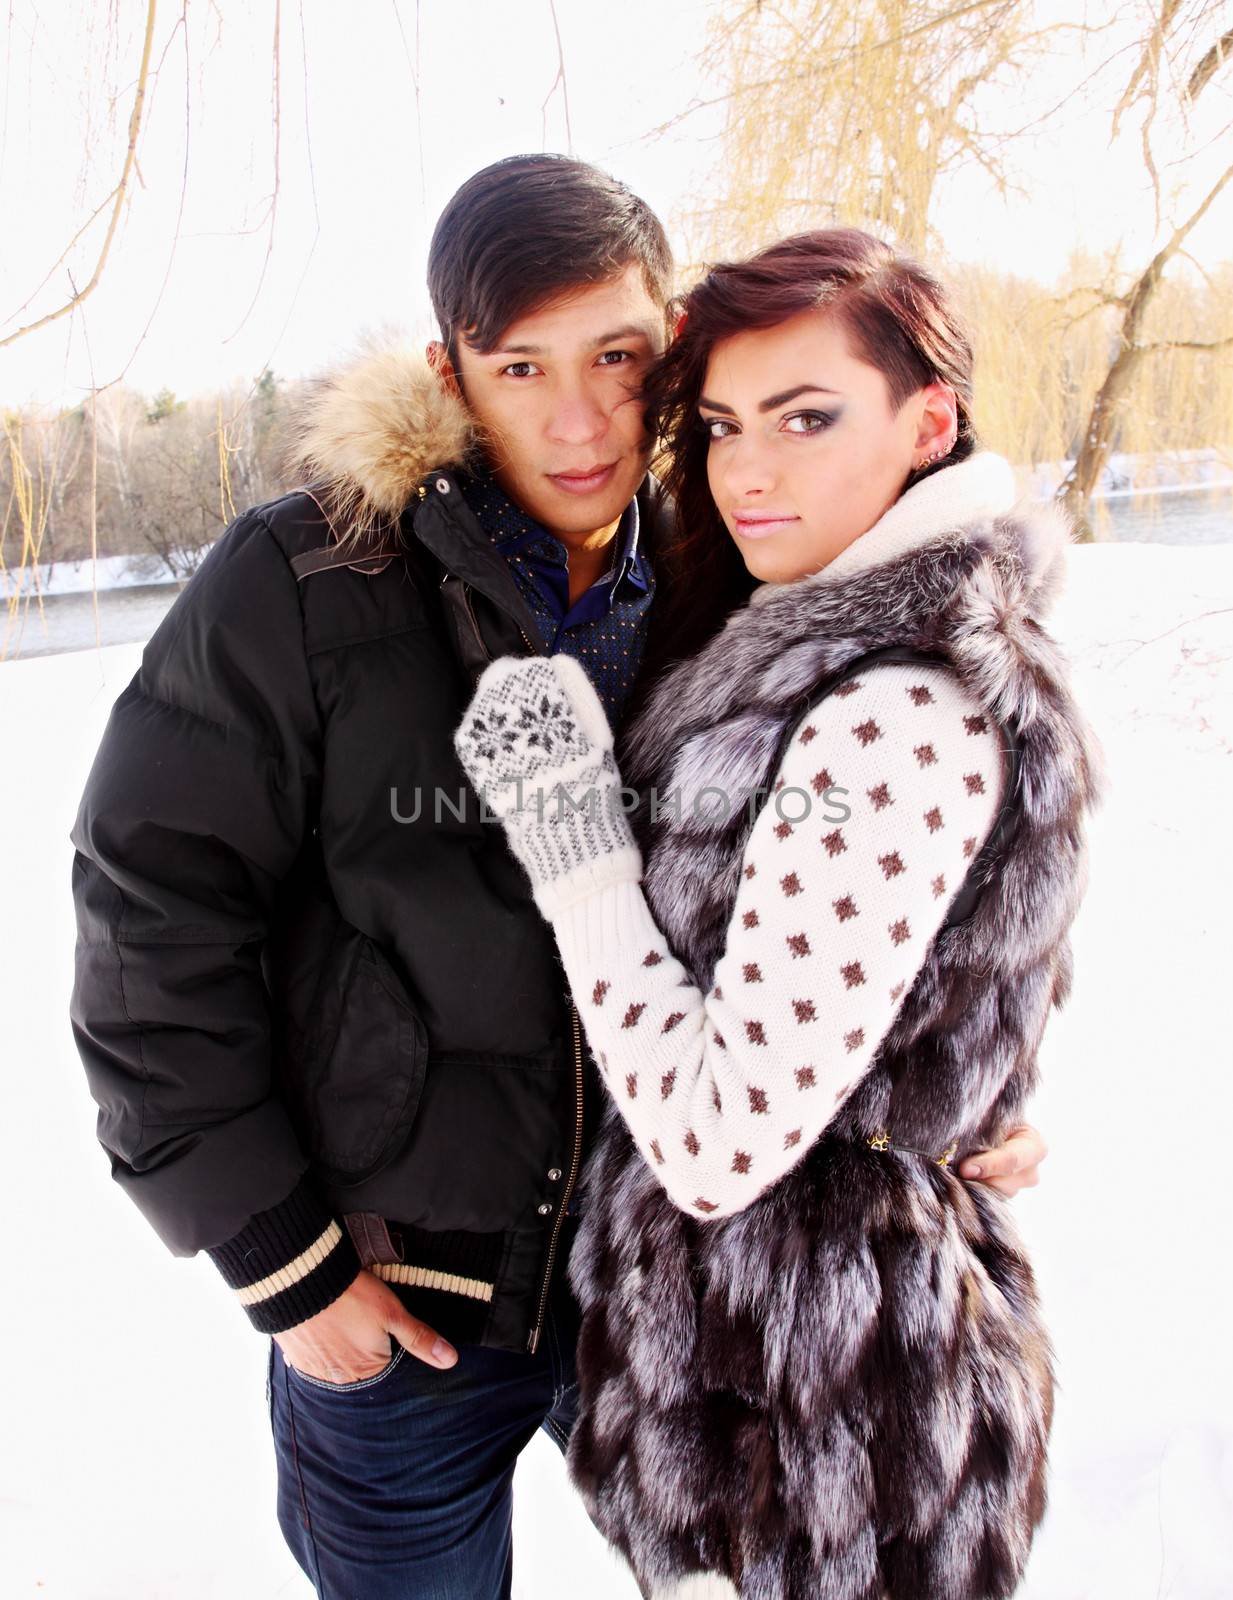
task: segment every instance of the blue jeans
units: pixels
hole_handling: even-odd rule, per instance
[[[512,1482],[516,1457],[541,1426],[564,1453],[574,1418],[577,1394],[574,1365],[578,1310],[560,1271],[554,1285],[538,1351],[534,1356],[461,1343],[457,1365],[445,1371],[425,1364],[392,1340],[393,1356],[382,1372],[346,1385],[329,1384],[287,1367],[275,1339],[270,1340],[267,1397],[277,1459],[277,1516],[288,1545],[322,1600],[509,1600],[512,1578]]]

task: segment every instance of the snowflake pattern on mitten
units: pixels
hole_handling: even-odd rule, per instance
[[[612,733],[601,703],[583,668],[570,657],[505,657],[486,667],[455,737],[455,748],[471,782],[503,823],[510,848],[528,873],[539,909],[550,917],[577,896],[609,881],[637,882],[641,876],[641,859],[623,806],[620,779],[612,753]]]
[[[557,765],[588,754],[591,747],[549,658],[533,656],[493,664],[507,669],[495,674],[490,666],[482,677],[455,740],[459,756],[478,791],[501,792],[517,778],[528,782]]]

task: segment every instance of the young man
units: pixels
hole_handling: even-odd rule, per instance
[[[316,387],[300,422],[298,464],[305,488],[243,513],[218,542],[153,637],[113,711],[72,831],[79,938],[72,1017],[113,1173],[176,1255],[207,1251],[256,1329],[271,1336],[269,1398],[279,1471],[279,1520],[291,1549],[323,1596],[509,1595],[511,1474],[519,1451],[541,1425],[564,1447],[571,1419],[576,1310],[563,1277],[577,1215],[574,1193],[601,1104],[601,1087],[531,887],[460,773],[451,739],[485,661],[510,652],[568,650],[587,666],[615,724],[635,683],[656,596],[654,554],[664,516],[637,394],[643,373],[663,344],[672,264],[662,225],[625,187],[581,162],[537,155],[501,162],[472,177],[447,206],[432,241],[428,284],[442,335],[425,360],[378,350]],[[984,1178],[1010,1190],[1034,1179],[1043,1146],[1030,1130],[982,1159]]]

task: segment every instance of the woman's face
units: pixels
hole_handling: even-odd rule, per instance
[[[871,527],[898,498],[913,467],[931,452],[954,442],[956,409],[954,390],[941,382],[919,390],[894,411],[884,374],[854,354],[841,319],[812,309],[772,328],[738,334],[714,346],[697,408],[709,434],[708,481],[714,500],[751,573],[761,581],[787,582],[820,570]]]

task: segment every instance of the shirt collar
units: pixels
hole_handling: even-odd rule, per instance
[[[568,553],[564,544],[526,512],[487,474],[470,473],[460,477],[465,499],[482,527],[500,553],[508,557],[525,550],[528,556],[539,554],[561,565],[567,565]],[[589,590],[607,589],[610,601],[625,580],[643,593],[650,587],[645,559],[640,547],[640,515],[636,497],[626,506],[613,541],[613,556],[607,571],[593,582]]]

